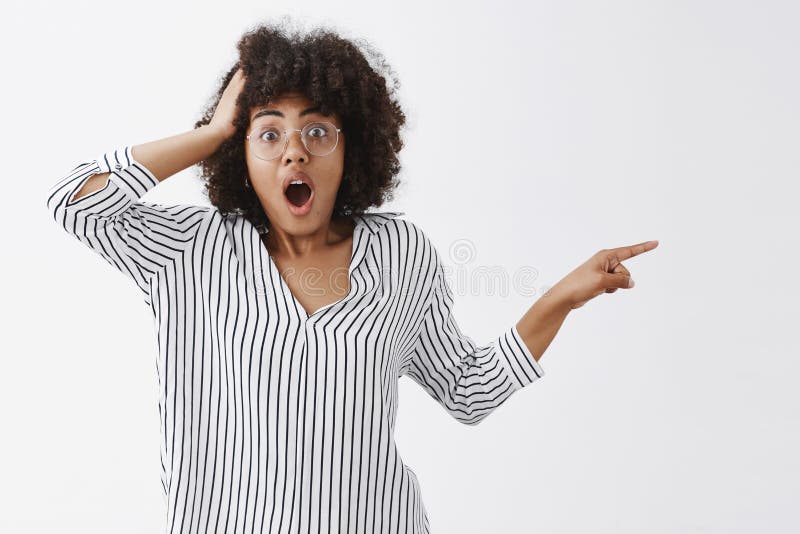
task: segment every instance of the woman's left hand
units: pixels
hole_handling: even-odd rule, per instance
[[[633,287],[633,280],[628,270],[621,262],[635,256],[656,248],[658,244],[657,239],[633,245],[610,249],[604,249],[598,252],[583,264],[572,271],[549,290],[545,295],[566,300],[571,309],[577,309],[593,298],[604,293],[613,293],[619,288],[628,288]]]

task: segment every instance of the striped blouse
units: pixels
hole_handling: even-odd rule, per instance
[[[260,238],[268,229],[255,226],[239,214],[222,214],[214,207],[140,202],[140,197],[159,183],[150,170],[132,158],[131,146],[124,146],[78,165],[50,189],[46,205],[55,222],[134,282],[152,313],[158,348],[156,363],[159,391],[161,479],[167,508],[166,533],[281,533],[430,533],[430,525],[416,474],[401,458],[394,441],[399,376],[409,375],[459,422],[475,426],[519,389],[544,375],[514,325],[483,346],[461,332],[452,313],[453,294],[444,276],[440,254],[419,227],[401,217],[402,212],[377,212],[356,216],[349,272],[350,293],[308,315],[292,293]],[[112,172],[104,187],[73,202],[73,197],[93,173]]]

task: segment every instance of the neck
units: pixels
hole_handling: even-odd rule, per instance
[[[330,247],[352,238],[355,225],[352,217],[342,216],[335,217],[322,225],[316,230],[307,234],[293,234],[270,223],[268,233],[262,235],[262,240],[269,251],[273,255],[296,259],[314,255]]]

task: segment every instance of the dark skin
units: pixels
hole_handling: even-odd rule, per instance
[[[256,158],[248,145],[245,150],[251,185],[257,194],[270,221],[270,230],[262,239],[287,286],[309,315],[317,310],[346,296],[349,291],[349,267],[352,254],[354,222],[350,217],[332,217],[336,197],[342,178],[345,148],[344,132],[340,132],[337,147],[332,153],[321,157],[309,153],[301,139],[298,131],[288,137],[287,144],[282,155],[274,160],[266,161]],[[267,105],[254,108],[250,111],[251,123],[248,133],[257,125],[267,123],[283,128],[300,130],[310,121],[326,120],[341,128],[341,120],[336,116],[325,116],[317,112],[301,115],[303,111],[313,108],[313,103],[302,94],[288,93],[271,100]],[[305,172],[315,181],[311,212],[300,217],[289,212],[282,188],[283,178],[296,169]],[[251,119],[263,109],[281,113],[283,117],[271,115]]]
[[[259,159],[254,155],[249,143],[244,147],[250,183],[270,221],[269,231],[263,238],[264,244],[287,285],[296,299],[309,315],[321,308],[345,297],[349,291],[349,269],[353,248],[354,222],[351,217],[331,217],[342,178],[346,140],[345,132],[340,132],[337,146],[333,152],[324,156],[316,156],[310,153],[301,140],[300,133],[295,131],[288,136],[285,148],[280,157],[272,160]],[[250,125],[246,134],[251,134],[258,126],[269,125],[284,130],[301,130],[307,123],[322,120],[333,123],[339,129],[343,125],[337,115],[323,115],[317,111],[308,112],[315,106],[306,96],[298,93],[287,93],[271,99],[267,104],[249,109]],[[311,211],[303,215],[295,215],[290,210],[282,188],[283,180],[294,171],[303,171],[310,176],[314,184]],[[220,104],[226,106],[239,93],[225,90]],[[234,89],[245,81],[240,71],[234,77],[229,88]]]
[[[349,236],[341,239],[336,234],[332,233],[339,241],[328,243],[316,252],[294,257],[274,253],[270,253],[284,280],[296,299],[310,315],[320,308],[344,298],[350,290],[348,273],[352,249],[352,228],[349,228]]]
[[[317,158],[307,153],[297,134],[294,134],[281,158],[267,162],[247,154],[247,163],[253,185],[273,226],[265,242],[290,289],[309,314],[326,305],[341,299],[349,292],[349,264],[352,251],[352,221],[331,219],[337,189],[341,181],[344,156],[344,144],[328,156]],[[596,296],[634,287],[631,274],[622,262],[658,247],[657,239],[632,245],[600,250],[558,282],[531,306],[516,324],[516,329],[537,362],[553,339],[569,312],[580,307]],[[302,169],[313,177],[319,195],[311,212],[301,218],[288,212],[279,182],[289,169]],[[239,70],[225,90],[209,127],[223,138],[234,134],[235,100],[244,82],[243,74]],[[303,95],[286,94],[268,104],[283,113],[284,128],[301,128],[312,116],[300,117],[300,113],[312,104]],[[339,117],[325,118],[340,127]],[[252,119],[261,107],[249,111]]]

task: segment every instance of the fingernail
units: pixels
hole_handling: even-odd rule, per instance
[[[630,288],[634,286],[634,282],[633,278],[629,278],[628,288],[629,287]]]

